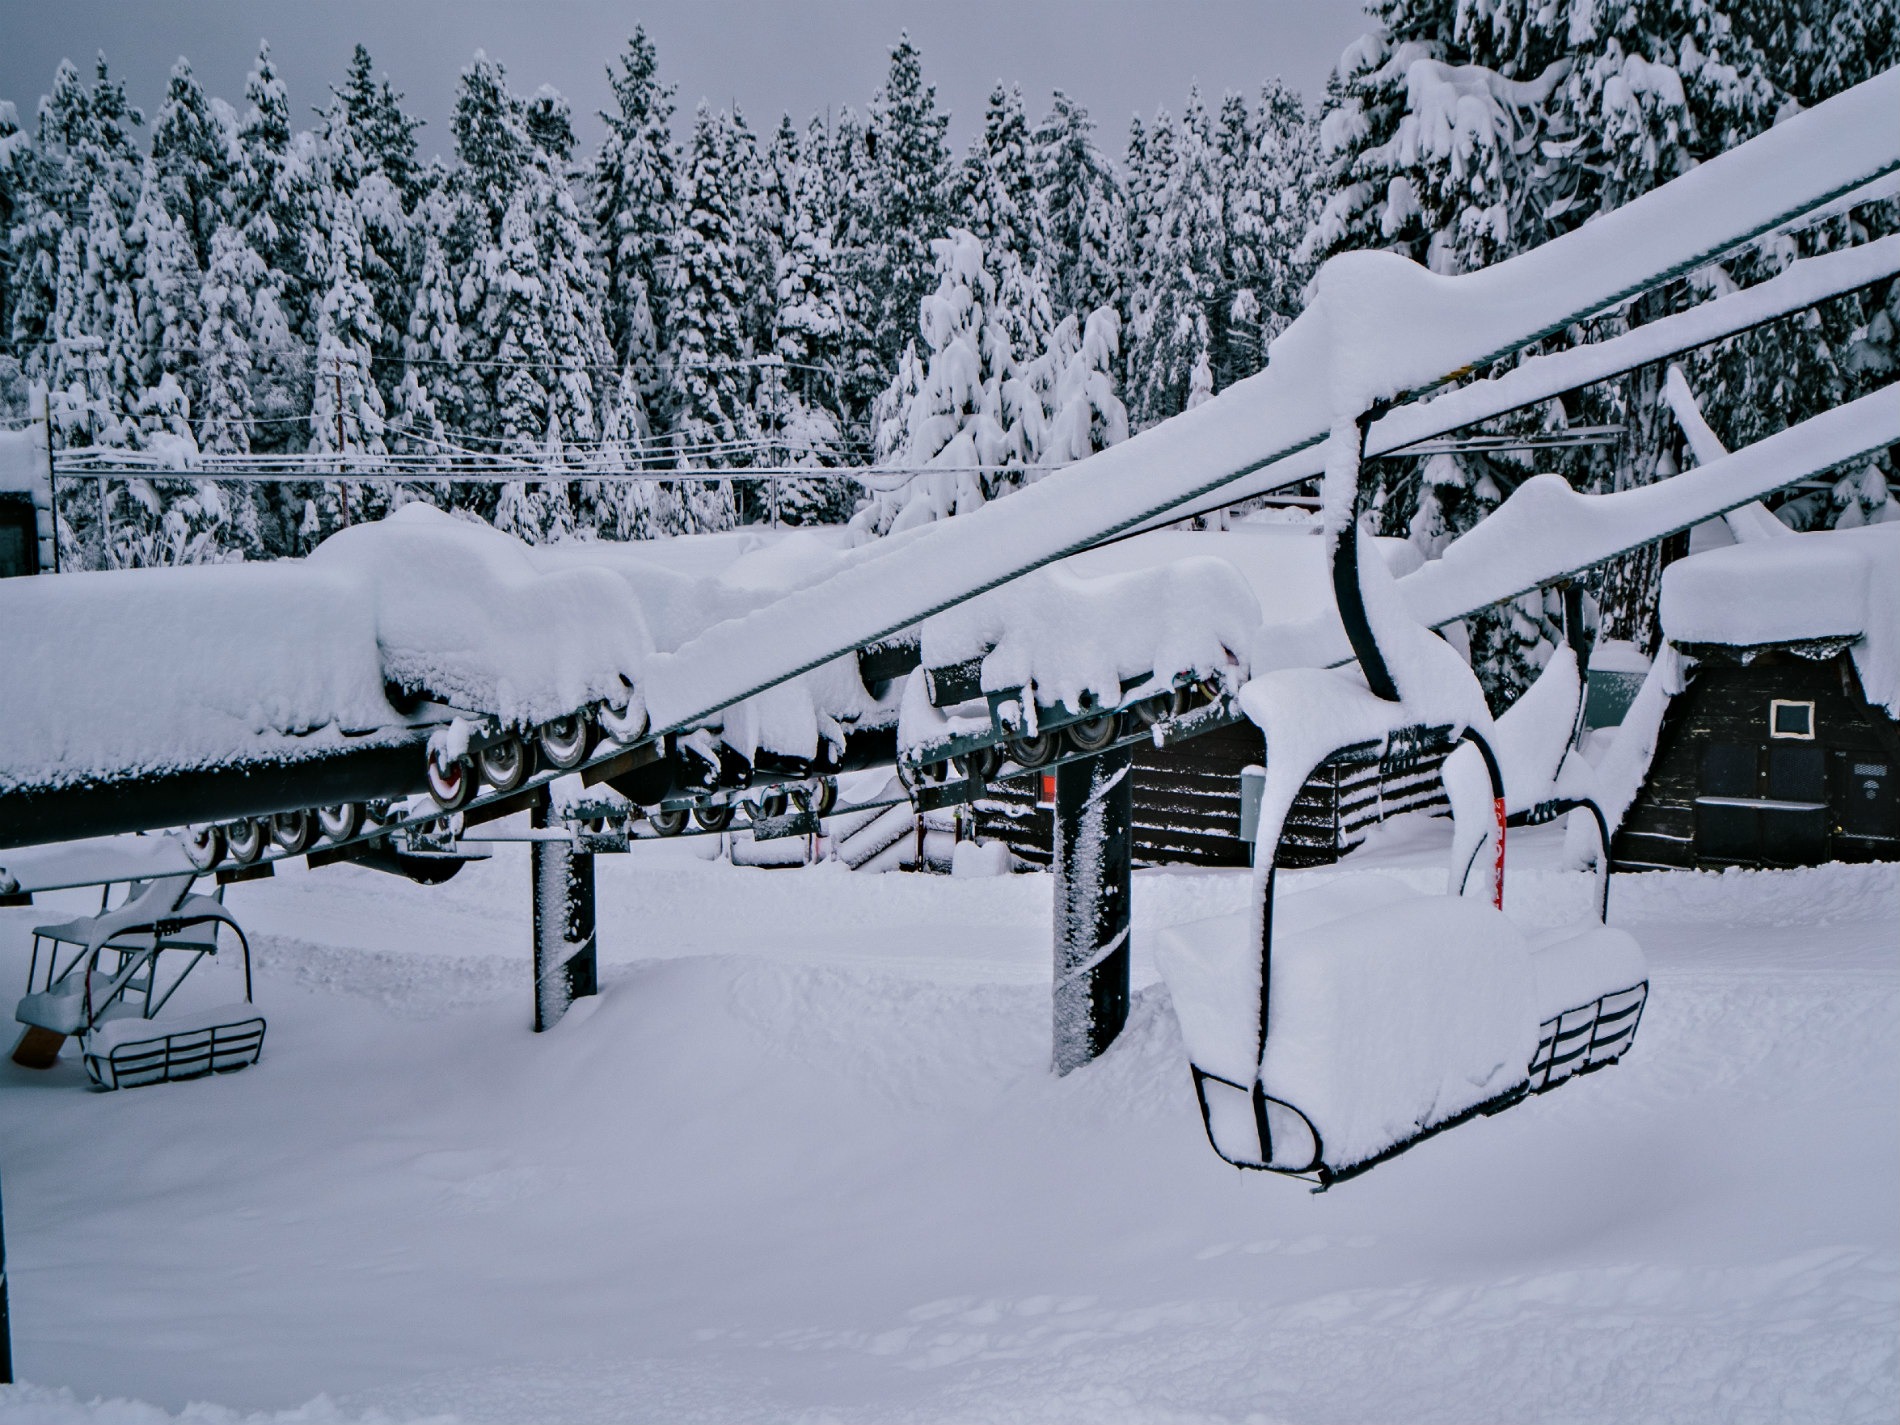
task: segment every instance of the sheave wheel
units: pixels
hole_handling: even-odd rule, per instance
[[[658,835],[665,837],[677,836],[684,831],[688,818],[688,812],[684,808],[656,809],[648,812],[648,821]]]
[[[508,736],[477,753],[477,762],[482,778],[496,792],[511,792],[526,780],[531,770],[531,757],[527,745],[518,737]]]
[[[542,758],[549,767],[559,771],[571,770],[586,761],[592,744],[592,723],[583,713],[574,713],[545,722],[537,731],[537,741]]]
[[[226,844],[232,859],[240,865],[250,865],[257,861],[263,851],[268,839],[265,820],[258,818],[246,818],[230,824],[225,829]]]
[[[432,753],[427,758],[426,777],[430,795],[444,811],[457,811],[471,799],[475,791],[476,777],[468,761],[458,759],[443,763]]]
[[[1055,733],[1044,732],[1032,737],[1020,737],[1008,740],[1004,745],[1009,758],[1025,769],[1032,769],[1045,765],[1055,757],[1057,748],[1057,737]]]
[[[733,811],[730,802],[695,807],[692,811],[693,821],[704,830],[711,832],[721,831],[728,827],[732,819]]]
[[[334,844],[349,841],[360,833],[365,819],[365,808],[359,803],[347,803],[318,809],[315,814],[319,829],[326,840]]]
[[[271,818],[270,829],[271,840],[288,855],[304,853],[316,839],[316,819],[307,811],[297,810],[277,813]]]
[[[198,871],[209,871],[216,867],[225,855],[225,835],[220,827],[213,825],[188,828],[182,838],[184,850],[189,863]]]
[[[1076,750],[1084,752],[1098,752],[1112,744],[1115,739],[1117,730],[1117,716],[1112,712],[1070,724],[1065,730],[1069,742]]]

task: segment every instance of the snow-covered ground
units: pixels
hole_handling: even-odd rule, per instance
[[[1061,1080],[1048,1072],[1049,880],[852,875],[834,867],[768,872],[707,863],[684,841],[599,860],[604,992],[542,1038],[529,1033],[527,865],[515,846],[435,890],[344,867],[232,888],[230,901],[253,932],[270,1037],[258,1068],[217,1080],[93,1095],[71,1054],[45,1075],[0,1065],[0,1139],[19,1389],[0,1390],[0,1421],[164,1421],[193,1401],[219,1402],[189,1419],[748,1420],[1892,1420],[1900,1400],[1900,868],[1618,877],[1611,912],[1647,949],[1655,985],[1636,1048],[1621,1066],[1440,1137],[1332,1192],[1224,1166],[1205,1144],[1171,1010],[1148,957],[1158,927],[1241,908],[1244,873],[1142,873],[1136,877],[1137,997],[1129,1029],[1103,1062]],[[1589,879],[1555,870],[1560,830],[1513,836],[1511,911],[1531,923],[1583,914]],[[1443,823],[1353,857],[1424,888],[1443,886]],[[87,892],[0,914],[0,973],[23,978],[26,928]],[[1291,874],[1288,892],[1337,873]]]

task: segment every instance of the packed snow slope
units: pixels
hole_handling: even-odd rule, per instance
[[[194,1400],[219,1403],[191,1420],[454,1417],[474,1421],[1891,1420],[1900,1401],[1900,965],[1900,877],[1892,867],[1617,878],[1610,917],[1642,941],[1655,984],[1638,1042],[1623,1065],[1435,1139],[1331,1193],[1225,1167],[1206,1149],[1172,1008],[1149,960],[1162,928],[1245,907],[1245,872],[1136,876],[1136,1001],[1128,1031],[1100,1063],[1058,1080],[1049,1072],[1049,881],[738,870],[672,842],[598,861],[605,991],[544,1037],[528,1033],[527,869],[510,849],[434,890],[339,867],[231,889],[254,940],[270,1037],[258,1067],[218,1080],[91,1095],[70,1058],[45,1075],[0,1065],[0,1143],[18,1370],[32,1385],[0,1392],[0,1422],[163,1422]],[[1558,831],[1512,835],[1510,912],[1531,928],[1588,916],[1590,878],[1556,870]],[[1394,823],[1340,871],[1289,873],[1290,892],[1369,868],[1419,891],[1443,887],[1445,825]],[[23,977],[24,927],[65,914],[63,897],[0,914],[0,957]]]

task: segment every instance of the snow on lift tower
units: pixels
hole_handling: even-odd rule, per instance
[[[12,1057],[25,1068],[51,1068],[67,1036],[79,1036],[88,1077],[100,1088],[113,1089],[234,1071],[256,1062],[261,1052],[266,1020],[253,1007],[249,944],[234,916],[217,898],[190,893],[194,876],[186,872],[132,885],[121,905],[66,922],[35,927],[27,994],[17,1003],[16,1018],[26,1026]],[[165,1014],[166,1006],[199,963],[219,953],[221,931],[235,938],[244,979],[244,1003]]]
[[[1358,669],[1286,668],[1263,674],[1242,690],[1241,705],[1264,730],[1268,755],[1255,834],[1260,854],[1252,914],[1181,927],[1163,935],[1159,959],[1179,1018],[1206,1132],[1218,1155],[1237,1166],[1312,1177],[1322,1190],[1479,1113],[1494,1113],[1585,1072],[1612,1064],[1631,1046],[1649,989],[1643,954],[1629,934],[1603,925],[1609,862],[1601,813],[1585,798],[1539,797],[1538,818],[1573,810],[1588,814],[1599,835],[1597,922],[1530,937],[1504,915],[1505,838],[1510,805],[1503,768],[1538,764],[1507,745],[1527,736],[1560,743],[1537,791],[1547,792],[1582,716],[1581,599],[1567,600],[1571,640],[1520,704],[1526,713],[1493,721],[1475,676],[1451,647],[1412,616],[1381,559],[1361,556],[1358,479],[1369,413],[1331,438],[1325,525],[1333,591]],[[1282,824],[1301,786],[1322,762],[1355,749],[1394,765],[1449,751],[1441,768],[1455,824],[1448,894],[1419,895],[1374,877],[1358,877],[1275,904],[1275,862]]]

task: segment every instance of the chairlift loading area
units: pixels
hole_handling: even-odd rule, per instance
[[[781,541],[775,577],[715,590],[637,548],[529,547],[414,505],[285,564],[7,579],[0,596],[9,665],[82,698],[120,652],[140,673],[141,709],[66,722],[14,693],[0,786],[0,846],[168,831],[184,864],[33,938],[16,1063],[48,1063],[72,1036],[100,1089],[199,1076],[260,1062],[266,1010],[250,1005],[249,942],[219,898],[191,888],[267,878],[276,861],[353,862],[427,882],[446,879],[499,835],[532,842],[534,1027],[547,1028],[598,985],[592,858],[697,827],[805,837],[868,805],[839,799],[842,777],[889,767],[912,808],[1006,814],[1013,786],[1052,782],[1048,857],[1054,872],[1053,1065],[1082,1070],[1113,1044],[1128,1015],[1129,895],[1138,755],[1256,728],[1261,752],[1251,787],[1255,906],[1247,917],[1174,931],[1159,952],[1210,1145],[1228,1162],[1334,1185],[1441,1131],[1617,1061],[1633,1044],[1650,984],[1639,947],[1606,920],[1611,864],[1632,865],[1647,794],[1604,782],[1581,755],[1591,646],[1576,581],[1590,569],[1900,438],[1891,390],[1851,403],[1652,488],[1585,497],[1535,478],[1432,564],[1395,570],[1354,520],[1360,463],[1694,347],[1900,271],[1892,241],[1797,263],[1797,272],[1615,338],[1445,391],[1444,384],[1874,183],[1900,166],[1890,114],[1900,79],[1890,74],[1826,103],[1575,233],[1467,278],[1434,278],[1398,261],[1335,262],[1273,366],[1201,407],[970,515],[855,551]],[[1890,855],[1892,783],[1869,771],[1893,726],[1845,712],[1892,704],[1893,644],[1871,616],[1793,637],[1698,637],[1699,599],[1670,627],[1671,648],[1711,693],[1724,684],[1718,648],[1792,655],[1839,683],[1838,702],[1777,683],[1752,782],[1731,753],[1698,752],[1694,843],[1713,860],[1771,860],[1826,807],[1823,851]],[[1279,906],[1274,874],[1318,782],[1332,789],[1332,856],[1384,815],[1440,805],[1454,824],[1449,894]],[[1248,539],[1184,559],[1164,525],[1322,477],[1321,609],[1289,621]],[[1566,590],[1569,641],[1519,704],[1493,719],[1468,667],[1434,630],[1535,587]],[[1568,817],[1601,878],[1594,915],[1557,933],[1528,935],[1504,914],[1508,826]],[[198,963],[243,963],[245,1002],[168,1020],[168,996]],[[1827,561],[1841,536],[1791,536],[1737,556]],[[1873,529],[1845,556],[1891,581],[1893,539]],[[1812,741],[1842,801],[1818,794],[1809,762],[1776,750]],[[1649,784],[1669,785],[1684,736],[1665,730]],[[7,465],[56,462],[32,432],[12,440]],[[237,666],[253,687],[215,688],[203,670]],[[1382,311],[1376,360],[1363,321],[1368,292]],[[165,660],[137,654],[159,627],[174,630]],[[35,888],[8,872],[0,889],[16,905]],[[265,615],[230,623],[206,615],[242,604]],[[262,729],[228,710],[272,707]],[[1330,430],[1314,411],[1359,410]],[[526,810],[525,831],[491,825]]]

